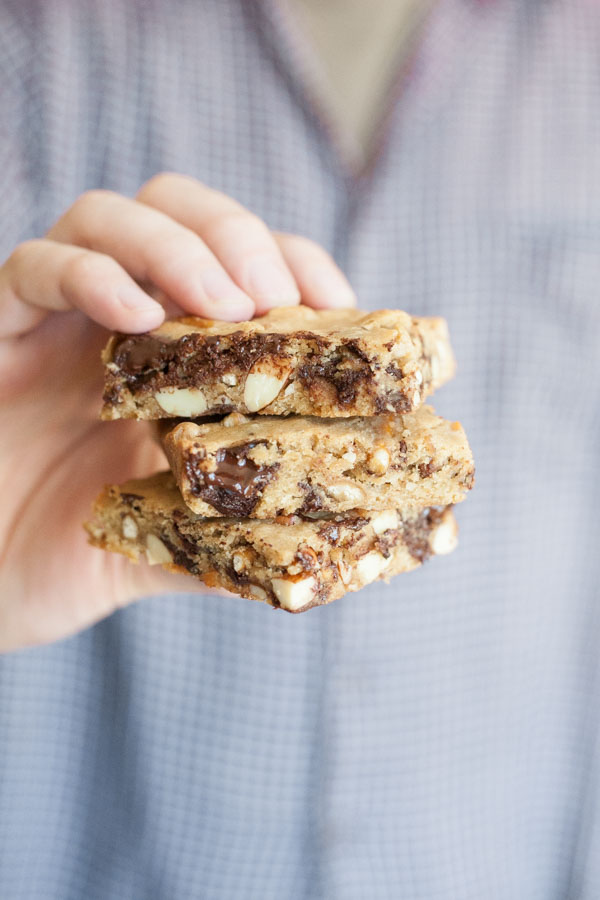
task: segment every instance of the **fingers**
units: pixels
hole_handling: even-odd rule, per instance
[[[275,306],[297,305],[300,301],[299,287],[284,259],[277,242],[265,223],[231,198],[202,184],[194,179],[174,174],[160,174],[143,186],[138,195],[139,201],[161,211],[181,223],[200,237],[215,255],[233,280],[254,301],[257,315]]]
[[[305,237],[289,234],[277,233],[275,237],[284,258],[300,289],[303,303],[316,309],[351,307],[356,305],[356,296],[347,279],[328,253],[320,245]]]
[[[153,177],[141,190],[136,201],[108,191],[92,191],[82,195],[50,231],[46,240],[27,242],[19,246],[0,270],[0,336],[15,336],[33,327],[50,310],[79,309],[107,328],[137,333],[159,326],[165,312],[135,281],[146,283],[155,295],[166,297],[184,311],[210,318],[240,321],[265,312],[272,307],[303,302],[317,309],[355,305],[355,296],[347,280],[326,251],[306,238],[287,234],[272,234],[264,223],[233,200],[185,176],[166,174]]]
[[[286,234],[273,234],[262,221],[232,199],[186,176],[167,173],[153,177],[139,192],[138,200],[159,209],[198,234],[216,255],[234,280],[255,302],[257,315],[263,313],[273,306],[292,305],[301,301],[315,308],[347,307],[355,305],[356,297],[348,281],[328,253],[317,244],[307,238]]]
[[[151,282],[173,299],[182,309],[201,316],[236,321],[251,318],[255,311],[254,302],[234,282],[204,241],[191,230],[161,211],[108,191],[93,191],[81,196],[47,235],[57,241],[89,247],[112,257],[138,281]]]
[[[96,322],[110,329],[136,333],[158,327],[164,318],[164,310],[144,292],[114,259],[101,253],[61,244],[46,239],[26,242],[19,246],[0,269],[0,337],[11,337],[25,332],[32,328],[51,310],[80,309]]]

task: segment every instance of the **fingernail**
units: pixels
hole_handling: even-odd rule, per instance
[[[236,286],[223,270],[215,268],[206,270],[202,273],[201,280],[202,287],[209,300],[218,305],[218,311],[215,312],[215,316],[235,320],[241,320],[251,318],[254,313],[254,303],[243,291]]]
[[[300,293],[297,285],[291,275],[283,265],[272,259],[262,257],[253,259],[248,265],[247,274],[249,285],[249,292],[255,299],[279,306],[294,305],[300,301]]]
[[[354,307],[357,301],[354,291],[344,277],[334,269],[327,267],[317,268],[307,274],[307,280],[310,284],[311,294],[318,294],[323,307],[331,308]]]
[[[117,295],[122,305],[131,310],[143,310],[147,311],[154,310],[162,312],[162,307],[140,288],[133,284],[129,285],[125,285],[118,289]]]

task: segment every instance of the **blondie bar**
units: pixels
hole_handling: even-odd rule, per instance
[[[256,417],[251,419],[234,412],[220,422],[207,423],[183,421],[173,427],[171,419],[161,423],[163,446],[186,505],[201,516],[236,516],[266,519],[280,515],[321,511],[337,513],[353,509],[410,508],[451,505],[462,500],[473,482],[474,469],[472,455],[462,426],[437,417],[429,406],[422,406],[418,411],[405,415],[324,419],[313,417]]]
[[[105,381],[103,419],[127,418],[156,419],[167,417],[192,417],[233,412],[282,415],[299,414],[327,417],[370,416],[387,412],[406,413],[418,408],[425,397],[453,376],[455,366],[445,321],[439,318],[415,318],[402,311],[314,310],[303,307],[279,308],[249,322],[225,323],[190,317],[168,320],[155,331],[139,335],[113,335],[103,353]]]
[[[104,549],[122,553],[137,561],[140,556],[171,570],[190,573],[210,586],[223,588],[248,598],[260,600],[294,613],[332,601],[380,578],[387,580],[394,575],[415,568],[431,555],[451,552],[456,543],[456,525],[450,508],[430,508],[405,514],[392,509],[373,511],[356,511],[311,520],[293,516],[278,520],[203,518],[192,513],[183,502],[171,472],[164,472],[146,479],[131,481],[123,485],[106,487],[97,500],[92,521],[86,525],[91,543]]]

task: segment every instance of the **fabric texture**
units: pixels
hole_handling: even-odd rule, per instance
[[[322,72],[322,100],[327,103],[328,113],[338,124],[338,129],[345,138],[346,150],[349,164],[359,169],[369,153],[373,132],[386,109],[387,93],[401,63],[413,51],[418,31],[433,4],[429,0],[339,0],[286,0],[298,23],[300,33],[305,34],[317,58],[315,62]]]
[[[429,21],[410,72],[404,72],[377,156],[361,179],[351,177],[340,162],[336,131],[323,115],[311,66],[277,4],[252,0],[6,0],[0,5],[1,253],[44,230],[85,189],[102,186],[132,195],[144,179],[165,168],[189,173],[239,199],[274,227],[309,235],[332,251],[351,279],[365,308],[395,307],[448,317],[459,366],[458,378],[435,397],[438,412],[464,422],[477,462],[477,486],[458,512],[462,540],[455,554],[298,618],[249,601],[196,596],[148,599],[72,639],[0,659],[0,896],[12,900],[301,900],[595,900],[600,894],[599,742],[600,694],[599,516],[600,348],[600,10],[590,1],[441,0]]]

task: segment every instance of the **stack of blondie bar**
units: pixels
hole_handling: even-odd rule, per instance
[[[450,507],[463,499],[473,482],[473,459],[462,426],[436,416],[422,401],[455,373],[445,320],[437,318],[417,318],[400,311],[316,310],[276,309],[248,323],[223,323],[188,317],[167,321],[151,334],[112,336],[104,352],[105,382],[103,418],[158,419],[157,429],[172,470],[105,489],[96,502],[93,519],[87,526],[92,544],[198,577],[208,584],[297,613],[330,602],[375,580],[411,570],[433,555],[450,552],[456,544],[456,524]]]

